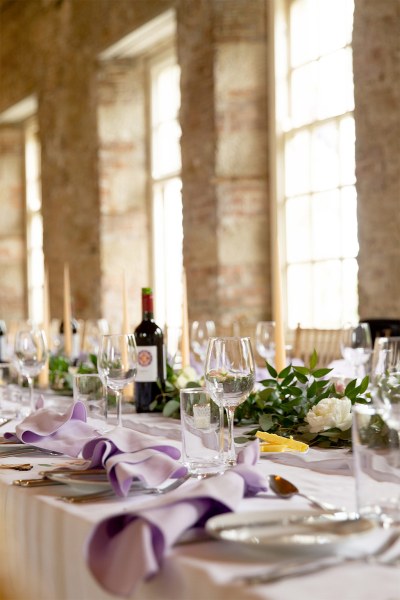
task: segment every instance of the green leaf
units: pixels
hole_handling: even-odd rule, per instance
[[[240,444],[247,443],[249,440],[249,438],[244,436],[239,436],[234,438],[235,443]]]
[[[170,417],[179,411],[180,407],[180,403],[176,400],[172,399],[165,404],[163,411],[163,416],[168,417]]]
[[[320,378],[325,376],[331,372],[332,370],[333,369],[325,368],[320,368],[320,369],[313,371],[312,374],[315,378]]]
[[[270,363],[266,362],[266,366],[268,371],[273,378],[276,378],[277,376],[277,372],[273,366]]]
[[[269,431],[274,424],[272,417],[270,414],[264,414],[260,416],[259,420],[259,424],[262,430],[265,431]]]
[[[313,370],[316,366],[318,362],[318,356],[316,351],[315,348],[310,358],[310,369]]]
[[[285,379],[290,373],[292,369],[291,365],[288,366],[281,370],[278,377],[280,378],[278,379]]]

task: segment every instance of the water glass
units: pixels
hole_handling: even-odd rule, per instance
[[[75,374],[73,381],[73,397],[75,402],[80,401],[85,405],[88,417],[107,422],[107,399],[106,388],[101,378],[98,374]]]
[[[391,419],[391,412],[380,406],[360,405],[353,406],[353,419],[352,430],[356,491],[357,511],[360,516],[376,519],[383,524],[400,524],[400,451],[399,440],[400,430],[399,423]]]
[[[202,476],[217,474],[224,472],[224,442],[223,411],[213,400],[204,388],[188,388],[180,390],[181,423],[182,437],[182,461],[193,475]]]

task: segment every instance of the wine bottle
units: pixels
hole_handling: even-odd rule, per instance
[[[134,395],[137,413],[149,412],[149,408],[152,401],[163,391],[165,382],[165,359],[164,352],[163,333],[160,327],[154,322],[153,305],[153,296],[151,288],[142,288],[142,321],[137,327],[134,332],[138,355],[138,366],[134,389]]]
[[[6,362],[7,346],[7,342],[6,335],[7,331],[5,321],[1,320],[0,321],[0,362]]]

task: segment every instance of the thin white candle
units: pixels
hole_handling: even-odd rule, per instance
[[[50,352],[50,307],[49,290],[48,271],[48,267],[45,268],[44,281],[43,304],[43,321],[42,326],[45,336],[49,352]],[[47,359],[46,364],[40,373],[39,372],[38,381],[40,388],[47,388],[49,384],[49,359]]]
[[[274,258],[275,258],[273,269],[274,276],[273,295],[273,311],[275,323],[275,367],[278,373],[286,366],[285,337],[284,332],[283,312],[282,303],[282,286],[280,270],[279,255],[278,242],[275,236]]]
[[[123,271],[122,302],[122,307],[123,311],[122,318],[122,334],[126,334],[130,333],[129,328],[128,305],[127,295],[126,276],[125,270]]]
[[[182,280],[182,328],[181,347],[182,369],[190,365],[190,354],[189,331],[188,306],[187,299],[187,290],[186,273],[183,269]]]
[[[121,331],[124,335],[130,333],[128,311],[127,287],[126,282],[126,274],[124,269],[123,273],[122,286],[122,324]],[[129,383],[123,390],[123,398],[132,398],[134,393],[134,388],[133,383]],[[126,346],[123,346],[122,353],[124,362],[127,363],[127,350]]]
[[[66,357],[70,357],[72,352],[72,342],[71,319],[71,301],[70,286],[69,267],[67,263],[65,263],[64,268],[64,311],[63,315],[64,335],[64,353]]]

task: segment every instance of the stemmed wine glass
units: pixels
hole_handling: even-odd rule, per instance
[[[37,328],[21,329],[16,333],[14,345],[14,363],[18,371],[21,375],[25,376],[29,387],[30,411],[32,414],[36,409],[34,399],[34,377],[38,375],[45,365],[48,357],[48,349],[44,331]]]
[[[255,335],[256,339],[256,349],[258,353],[262,358],[272,364],[275,354],[275,321],[261,321],[257,323]]]
[[[221,412],[225,407],[228,423],[228,446],[226,462],[231,466],[236,464],[236,457],[233,432],[235,408],[244,402],[252,390],[255,382],[255,366],[250,337],[218,337],[209,339],[205,364],[205,376],[206,386],[212,398],[220,406]]]
[[[364,377],[366,365],[371,357],[372,349],[372,338],[370,328],[368,323],[360,323],[356,325],[348,324],[344,327],[341,340],[341,349],[343,358],[349,362],[354,368],[356,377]]]
[[[117,415],[117,427],[122,427],[122,414],[121,403],[122,389],[130,383],[134,381],[137,371],[137,349],[134,334],[109,334],[103,336],[99,346],[97,366],[100,375],[107,386],[115,392]]]
[[[206,320],[204,321],[200,320],[198,321],[193,321],[191,329],[191,347],[194,353],[199,357],[202,364],[204,363],[205,358],[207,350],[208,342],[209,337],[215,337],[215,325],[214,321],[210,320]]]

